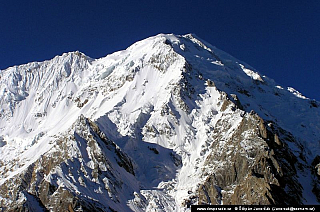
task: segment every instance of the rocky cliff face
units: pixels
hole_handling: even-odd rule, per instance
[[[33,163],[23,172],[1,185],[2,206],[4,210],[25,211],[41,211],[45,210],[62,211],[66,210],[73,211],[81,210],[86,211],[110,211],[114,210],[111,206],[123,199],[127,192],[133,196],[133,191],[138,188],[132,188],[130,185],[135,183],[133,165],[131,159],[113,142],[106,137],[104,133],[100,131],[97,125],[83,116],[80,116],[67,133],[56,138],[53,148]],[[120,211],[122,207],[114,207]],[[86,191],[95,195],[88,195]]]
[[[285,89],[270,79],[261,75],[251,67],[192,35],[177,36],[161,34],[138,42],[123,51],[117,52],[100,59],[92,59],[79,52],[67,53],[45,62],[37,62],[9,68],[0,72],[0,202],[2,211],[189,211],[192,204],[318,204],[320,200],[320,147],[320,102],[307,98],[292,88]]]
[[[300,166],[298,160],[285,143],[291,141],[279,139],[273,123],[270,128],[264,122],[256,113],[252,112],[244,115],[237,129],[235,129],[231,137],[226,142],[224,147],[221,147],[219,143],[214,143],[209,147],[213,149],[211,154],[206,158],[205,166],[211,166],[216,163],[221,164],[215,169],[214,173],[208,174],[207,178],[204,183],[199,188],[199,202],[204,204],[208,203],[213,204],[232,204],[243,205],[247,204],[252,205],[265,205],[302,204],[302,187],[298,180],[296,167]],[[227,129],[228,123],[221,123],[221,127]],[[222,152],[221,153],[220,149],[228,150]],[[214,140],[221,140],[218,137]],[[217,132],[217,136],[221,136]],[[205,170],[203,174],[207,174]]]

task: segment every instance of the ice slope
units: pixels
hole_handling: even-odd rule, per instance
[[[318,101],[308,99],[292,88],[286,89],[267,77],[262,75],[251,67],[191,34],[182,36],[160,34],[135,43],[125,50],[111,54],[99,59],[93,59],[79,52],[70,52],[43,62],[36,62],[10,68],[0,71],[0,102],[1,106],[0,119],[0,185],[22,172],[41,156],[53,150],[56,137],[67,132],[81,114],[95,121],[101,130],[125,152],[130,156],[135,165],[135,177],[141,186],[134,199],[118,203],[127,205],[133,210],[153,210],[174,211],[187,210],[184,206],[184,201],[197,191],[199,185],[205,178],[203,169],[206,157],[211,153],[210,146],[213,142],[214,127],[222,119],[229,119],[230,126],[219,142],[223,152],[223,142],[232,136],[233,131],[238,127],[245,113],[253,110],[264,119],[279,126],[292,134],[303,146],[306,159],[309,164],[320,152],[320,105]],[[230,98],[239,103],[238,108],[230,107],[224,108],[223,101]],[[301,146],[290,142],[290,147],[296,154],[300,154]],[[315,197],[311,194],[305,201],[315,203]],[[301,173],[307,179],[311,179],[307,174]],[[305,190],[311,185],[305,183]]]

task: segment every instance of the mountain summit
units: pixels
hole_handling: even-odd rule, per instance
[[[190,211],[190,204],[320,204],[320,102],[305,97],[295,89],[282,87],[273,80],[261,74],[248,65],[191,34],[181,36],[170,34],[160,34],[135,43],[126,49],[95,60],[78,51],[63,54],[47,61],[11,67],[0,72],[0,203],[3,211],[165,211]]]

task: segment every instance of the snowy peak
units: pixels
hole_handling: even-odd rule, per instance
[[[56,57],[52,60],[38,63],[36,62],[20,66],[10,68],[1,72],[1,92],[0,101],[2,105],[1,118],[6,121],[12,123],[13,127],[12,131],[16,131],[19,124],[20,126],[19,134],[23,131],[29,132],[35,130],[37,124],[38,121],[34,119],[50,114],[51,108],[54,108],[58,101],[64,99],[68,95],[76,92],[79,86],[89,81],[88,76],[89,74],[88,69],[91,59],[78,52],[64,54]],[[36,125],[32,126],[25,126],[30,125],[28,123]],[[24,123],[25,127],[21,125]]]
[[[93,59],[77,51],[57,56],[51,60],[12,67],[0,72],[0,199],[6,207],[20,207],[36,203],[41,209],[53,207],[60,211],[70,207],[74,210],[165,211],[188,211],[190,204],[265,204],[316,203],[319,199],[317,184],[320,180],[318,174],[320,148],[319,143],[320,103],[305,97],[293,88],[285,89],[272,80],[261,74],[245,63],[218,49],[192,34],[182,35],[160,34],[137,42],[126,49],[99,59]],[[77,205],[64,201],[59,205],[64,198],[79,199]],[[14,187],[23,175],[23,191]],[[8,185],[12,185],[11,196],[7,194]],[[19,196],[19,203],[13,203]],[[29,176],[38,176],[37,180]],[[247,189],[249,184],[253,191]]]

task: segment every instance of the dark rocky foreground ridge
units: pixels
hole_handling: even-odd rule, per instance
[[[37,62],[10,68],[0,72],[0,101],[2,108],[0,115],[0,197],[1,211],[190,211],[191,204],[287,205],[320,204],[320,102],[307,98],[292,88],[283,88],[267,77],[260,74],[251,67],[192,35],[181,36],[161,34],[135,43],[127,49],[97,60],[90,58],[79,52],[67,53],[45,62]]]

